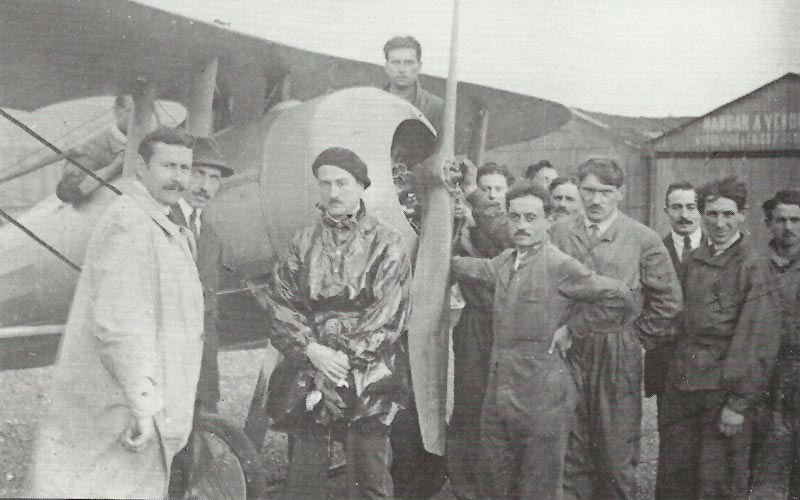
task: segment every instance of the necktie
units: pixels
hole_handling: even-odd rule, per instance
[[[194,236],[196,242],[199,238],[199,232],[197,223],[198,221],[198,210],[194,209],[191,214],[189,218],[189,228]]]
[[[591,239],[592,243],[598,241],[600,234],[599,226],[596,224],[591,224],[589,227],[589,235]]]
[[[683,246],[681,254],[679,259],[681,262],[687,257],[688,253],[692,251],[691,242],[691,240],[689,236],[684,236],[683,241]]]
[[[195,239],[193,235],[184,227],[179,227],[181,234],[185,237],[189,247],[191,253],[194,260],[197,261],[197,249]]]

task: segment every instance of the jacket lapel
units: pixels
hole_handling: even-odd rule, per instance
[[[671,260],[674,268],[676,269],[680,266],[681,262],[679,258],[675,249],[674,242],[671,231],[662,240],[667,250]],[[684,261],[690,256],[684,255]]]

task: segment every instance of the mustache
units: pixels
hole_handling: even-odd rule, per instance
[[[523,229],[519,229],[521,230],[517,230],[514,234],[514,236],[531,236],[529,232]]]
[[[791,237],[797,237],[797,234],[791,231],[787,230],[785,230],[782,235],[782,237],[786,238]]]
[[[570,213],[568,209],[565,207],[556,207],[554,211],[557,214],[564,214],[566,215]]]
[[[208,200],[210,199],[210,196],[206,190],[202,188],[198,190],[194,191],[191,193],[194,197],[201,198]]]
[[[185,191],[185,186],[179,182],[175,181],[162,187],[165,190],[169,190],[181,192]]]
[[[692,222],[692,221],[685,218],[679,218],[681,219],[677,220],[677,223],[684,224],[691,224]]]

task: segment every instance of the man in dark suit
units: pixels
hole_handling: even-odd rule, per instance
[[[196,262],[203,291],[204,303],[204,331],[205,335],[195,405],[195,427],[199,412],[216,413],[220,397],[218,359],[219,340],[216,328],[218,309],[216,296],[225,267],[224,262],[225,244],[209,221],[201,214],[220,188],[222,178],[231,176],[235,173],[225,162],[212,139],[197,138],[193,150],[192,172],[187,188],[179,202],[172,206],[169,218],[176,224],[192,231],[196,245]],[[197,440],[196,435],[192,434],[186,447],[174,458],[169,490],[171,496],[182,496],[187,492],[191,496],[195,481],[192,475],[192,469],[206,459],[202,447]]]
[[[176,224],[186,227],[194,234],[197,248],[197,265],[203,289],[205,308],[204,324],[205,336],[200,377],[197,390],[197,398],[200,411],[216,412],[220,397],[217,355],[219,346],[219,340],[216,328],[218,309],[216,296],[224,269],[223,259],[225,244],[208,220],[202,216],[202,212],[218,191],[222,178],[231,176],[234,172],[224,161],[212,139],[199,138],[195,143],[192,171],[188,187],[183,197],[173,208],[170,217]]]
[[[662,239],[676,268],[685,260],[685,252],[689,252],[699,247],[702,240],[702,232],[700,224],[701,217],[697,207],[697,193],[690,182],[680,182],[669,185],[666,192],[664,212],[668,216],[672,231]]]
[[[688,253],[699,247],[702,241],[701,217],[697,207],[697,194],[692,184],[688,182],[678,182],[668,186],[665,197],[665,204],[664,211],[668,218],[672,229],[663,239],[664,244],[679,276],[682,263],[686,260]],[[659,415],[661,412],[661,396],[664,390],[667,370],[673,347],[670,343],[646,351],[644,381],[646,397],[656,396],[657,406]]]

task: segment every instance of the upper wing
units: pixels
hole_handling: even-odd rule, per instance
[[[83,97],[130,92],[137,78],[144,78],[155,87],[159,98],[185,103],[191,77],[211,58],[219,58],[218,87],[226,97],[232,123],[247,122],[263,112],[268,96],[288,73],[291,77],[293,98],[304,100],[347,87],[369,85],[384,86],[385,78],[382,66],[302,50],[124,0],[98,0],[77,2],[73,0],[3,0],[0,8],[0,106],[30,110],[61,101]],[[570,118],[570,111],[560,104],[524,95],[469,83],[459,83],[458,96],[456,152],[466,151],[474,126],[475,109],[484,107],[490,112],[486,148],[527,141],[559,128]],[[423,75],[422,85],[437,95],[444,95],[445,79]]]

